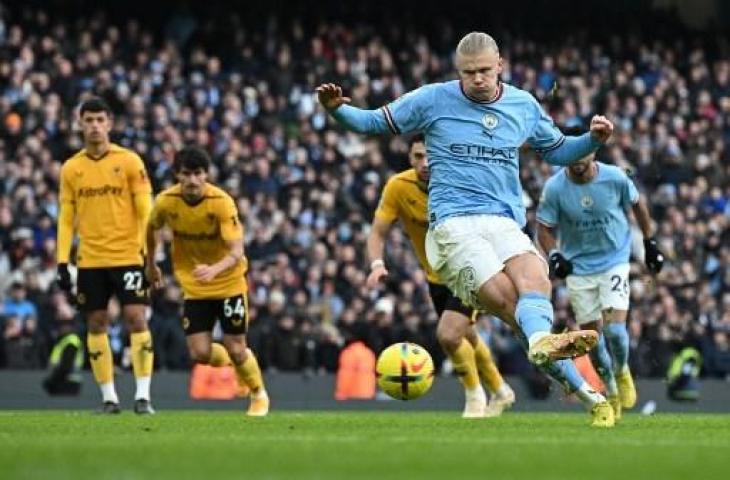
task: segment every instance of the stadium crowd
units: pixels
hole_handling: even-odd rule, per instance
[[[392,20],[385,24],[322,22],[314,25],[271,19],[246,28],[237,14],[223,20],[226,28],[212,29],[210,21],[179,10],[157,31],[134,19],[113,20],[100,13],[72,21],[57,18],[43,9],[27,7],[0,16],[0,368],[42,368],[59,322],[80,322],[67,298],[54,288],[58,175],[62,161],[82,146],[74,121],[74,108],[92,93],[104,97],[116,112],[112,140],[139,153],[146,162],[156,192],[172,183],[172,155],[182,144],[193,142],[206,147],[215,159],[213,178],[236,199],[245,221],[252,321],[248,337],[265,370],[318,372],[335,370],[340,349],[352,336],[365,336],[375,352],[400,339],[423,344],[443,362],[434,334],[436,318],[430,306],[425,279],[402,232],[394,230],[387,252],[390,279],[382,292],[370,292],[364,286],[368,266],[364,241],[382,188],[388,176],[407,167],[406,142],[400,138],[369,138],[340,131],[317,103],[313,88],[323,80],[341,84],[355,105],[375,108],[422,84],[453,78],[452,51],[462,31],[446,28],[438,36]],[[598,42],[589,41],[585,31],[566,36],[562,31],[547,42],[494,32],[506,63],[502,79],[535,94],[560,126],[583,126],[594,112],[604,113],[617,124],[614,142],[599,153],[599,159],[628,169],[648,199],[658,226],[658,240],[669,261],[656,280],[645,273],[641,261],[632,263],[630,328],[633,370],[640,376],[663,376],[674,352],[681,346],[694,345],[703,353],[705,375],[730,377],[730,45],[724,37],[708,45],[684,36],[649,43],[631,32],[619,32]],[[172,281],[154,300],[151,322],[158,368],[178,369],[190,367],[180,322],[181,292]],[[479,323],[506,372],[520,371],[523,354],[498,321],[484,316]],[[530,151],[524,152],[521,171],[531,227],[541,188],[553,170]],[[569,324],[571,315],[563,283],[555,282],[556,319]],[[120,366],[129,365],[120,321],[110,337]],[[169,275],[168,253],[158,258]],[[641,258],[641,241],[637,238],[636,257]]]

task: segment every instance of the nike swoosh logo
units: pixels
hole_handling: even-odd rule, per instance
[[[414,373],[418,373],[423,368],[427,361],[427,359],[425,359],[419,364],[415,364],[411,365],[411,368]]]

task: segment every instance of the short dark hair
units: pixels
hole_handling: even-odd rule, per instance
[[[98,97],[92,97],[81,104],[79,112],[79,116],[83,116],[84,112],[94,112],[92,113],[104,112],[111,117],[112,113],[111,109],[107,103],[102,98]]]
[[[422,133],[419,133],[415,134],[410,137],[408,142],[409,148],[413,146],[413,144],[418,143],[424,143],[425,145],[425,137]]]
[[[173,163],[173,172],[179,172],[182,168],[186,168],[190,170],[202,169],[207,172],[209,169],[211,161],[210,157],[205,150],[197,146],[187,146],[176,152]]]

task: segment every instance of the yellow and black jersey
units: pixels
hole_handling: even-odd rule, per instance
[[[243,238],[243,229],[240,223],[237,208],[232,198],[223,190],[207,182],[201,201],[194,205],[187,204],[182,197],[180,184],[176,185],[162,192],[157,196],[150,218],[150,224],[155,230],[165,226],[169,227],[173,234],[172,257],[174,273],[183,290],[185,299],[220,299],[242,294],[247,292],[245,273],[247,264],[245,256],[233,267],[223,272],[208,283],[200,283],[193,276],[193,271],[198,264],[215,264],[231,251],[227,242]]]
[[[91,158],[84,149],[67,160],[62,166],[59,199],[61,204],[72,207],[74,215],[74,228],[79,235],[80,245],[77,257],[77,265],[82,268],[91,268],[142,265],[142,226],[135,205],[135,194],[151,195],[151,186],[142,160],[136,153],[112,143],[107,151],[101,158]]]
[[[427,211],[428,197],[426,185],[419,181],[415,169],[409,169],[391,177],[384,187],[378,207],[375,213],[375,217],[389,223],[400,220],[404,229],[410,240],[415,251],[418,261],[426,272],[428,281],[434,283],[441,284],[440,280],[428,263],[425,251],[425,236],[428,228]]]

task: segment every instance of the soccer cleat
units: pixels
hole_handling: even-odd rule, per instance
[[[618,395],[608,396],[607,400],[613,408],[615,421],[617,422],[621,419],[622,413],[622,406],[620,398]]]
[[[511,388],[505,381],[498,391],[493,394],[492,400],[490,403],[497,405],[503,410],[511,408],[514,403],[516,399],[514,391]]]
[[[492,418],[501,416],[505,408],[509,408],[505,404],[499,403],[494,396],[488,400],[485,405],[483,418]]]
[[[134,412],[139,415],[151,415],[155,414],[155,410],[153,409],[150,401],[146,399],[136,399],[134,405]]]
[[[111,401],[105,401],[102,406],[96,413],[103,414],[120,414],[121,410],[119,404]]]
[[[637,398],[636,390],[630,370],[627,367],[622,373],[616,374],[616,378],[621,404],[623,408],[632,408],[636,404]]]
[[[566,358],[572,358],[583,355],[592,349],[597,343],[599,338],[597,332],[593,330],[579,330],[556,334],[547,334],[538,340],[529,348],[528,355],[530,362],[536,365],[542,365],[551,360],[558,360]]]
[[[484,398],[475,397],[473,398],[467,398],[464,409],[462,414],[462,418],[483,418],[487,415],[488,405]],[[495,414],[490,416],[496,416]],[[501,414],[501,409],[499,413]]]
[[[487,403],[484,409],[484,413],[483,418],[493,418],[501,416],[503,412],[503,408],[500,406],[493,403]]]
[[[267,392],[263,390],[257,394],[251,394],[250,399],[250,403],[246,416],[261,417],[265,416],[268,414],[270,402]]]
[[[610,428],[615,426],[615,422],[614,411],[611,405],[608,401],[604,401],[595,404],[591,409],[592,422],[590,426],[601,428]]]

